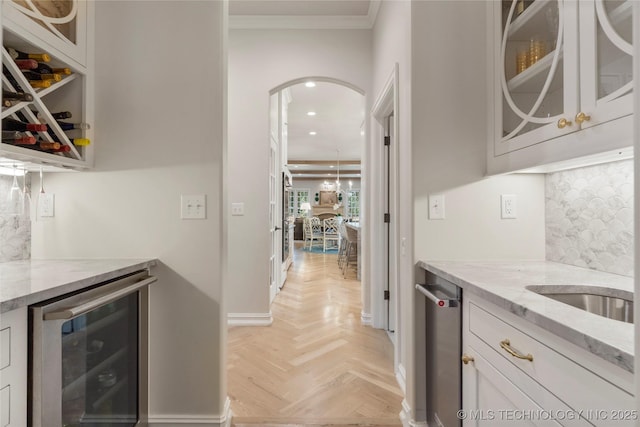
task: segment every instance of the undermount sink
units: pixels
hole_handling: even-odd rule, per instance
[[[547,285],[541,285],[539,286],[527,286],[526,289],[546,297],[594,314],[608,318],[629,323],[633,323],[633,293],[626,291],[612,288],[592,286],[569,285],[565,286]]]

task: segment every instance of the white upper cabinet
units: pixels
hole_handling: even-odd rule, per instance
[[[489,47],[494,59],[493,135],[490,142],[489,173],[497,173],[550,163],[593,154],[631,145],[632,83],[632,0],[621,1],[599,0],[504,0],[500,2],[490,2],[491,18],[495,24]],[[592,133],[582,131],[608,124]],[[627,117],[616,125],[610,122]]]
[[[67,61],[71,61],[83,66],[87,66],[87,46],[88,4],[87,0],[7,0],[3,2],[3,25],[6,29],[25,36],[44,48],[48,46],[47,51],[52,49],[64,55]]]
[[[4,133],[0,146],[0,163],[5,165],[14,163],[29,168],[40,165],[57,168],[85,169],[93,166],[92,126],[94,121],[93,98],[93,2],[84,0],[4,0],[2,4],[2,86],[4,95],[2,108],[3,130],[8,130],[8,120],[17,120],[24,123],[46,125],[46,130],[42,127],[21,132],[18,139]],[[28,54],[46,54],[48,58],[40,57],[33,58],[38,62],[38,73],[28,69],[16,57],[16,51]],[[29,98],[12,99],[16,92],[25,94]],[[45,74],[37,74],[46,67],[51,67]]]

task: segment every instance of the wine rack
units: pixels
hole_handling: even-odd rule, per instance
[[[34,170],[44,166],[46,171],[65,170],[83,170],[93,166],[93,120],[92,95],[93,91],[91,62],[92,54],[88,42],[92,39],[87,30],[87,21],[93,9],[91,2],[75,0],[64,4],[78,4],[71,8],[73,15],[72,19],[55,16],[50,17],[44,16],[47,7],[54,12],[56,0],[41,4],[37,1],[30,2],[35,8],[35,12],[26,8],[27,3],[18,1],[5,1],[2,5],[2,52],[1,59],[3,66],[2,84],[3,90],[13,92],[19,91],[31,95],[34,100],[26,101],[13,101],[11,106],[3,103],[1,119],[10,118],[30,123],[42,123],[47,125],[49,132],[24,132],[28,136],[33,136],[41,142],[58,142],[65,149],[57,152],[39,149],[37,145],[18,145],[3,141],[0,145],[0,165],[16,164],[21,168]],[[52,60],[46,64],[54,68],[69,68],[72,74],[65,75],[58,81],[52,81],[50,86],[45,88],[34,88],[11,56],[9,48],[28,53],[47,53]],[[90,124],[88,129],[63,130],[51,113],[69,111],[73,116],[65,122]],[[75,138],[91,141],[89,145],[73,144]],[[53,23],[67,20],[62,31],[60,25]]]

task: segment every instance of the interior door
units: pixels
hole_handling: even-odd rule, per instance
[[[270,239],[269,282],[270,296],[269,301],[272,302],[278,291],[279,278],[281,269],[280,250],[281,245],[280,226],[280,217],[278,209],[279,180],[278,141],[278,135],[279,131],[278,118],[279,92],[270,96],[270,145],[269,168],[269,221]]]
[[[395,324],[396,312],[395,308],[397,295],[395,286],[396,256],[393,242],[395,242],[395,227],[392,226],[392,221],[397,221],[397,213],[393,211],[393,189],[395,188],[393,166],[395,161],[393,145],[394,144],[393,137],[394,133],[393,124],[394,117],[393,112],[385,118],[384,128],[385,132],[383,164],[384,176],[384,196],[383,201],[385,208],[384,223],[385,277],[385,296],[384,294],[386,308],[385,323],[387,331],[391,332],[395,331]]]

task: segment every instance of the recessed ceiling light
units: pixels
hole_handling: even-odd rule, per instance
[[[334,168],[334,165],[331,165],[328,167],[333,168]]]
[[[310,130],[309,135],[315,136],[317,133],[316,131],[311,131]]]
[[[315,116],[316,114],[316,112],[312,111],[307,112],[307,115],[310,116]]]
[[[300,166],[296,164],[297,165],[293,165],[294,168],[298,168]]]
[[[315,82],[309,81],[305,83],[305,86],[308,88],[312,88],[316,86]]]

